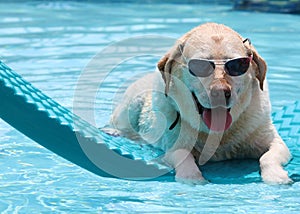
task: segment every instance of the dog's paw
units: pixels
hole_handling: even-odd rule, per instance
[[[204,185],[209,183],[208,181],[201,176],[201,177],[196,178],[192,177],[194,178],[187,177],[189,178],[185,177],[181,177],[177,176],[175,178],[176,182],[177,182],[190,185]]]
[[[176,168],[176,173],[175,180],[178,182],[191,185],[207,184],[208,182],[202,175],[198,167],[191,168],[191,166],[190,166],[186,168],[184,167],[180,167]]]
[[[261,174],[261,176],[264,182],[270,184],[275,184],[273,185],[280,184],[292,184],[293,182],[293,180],[289,178],[288,173],[288,172],[284,170],[281,166],[272,166],[274,167],[270,167],[262,169]]]

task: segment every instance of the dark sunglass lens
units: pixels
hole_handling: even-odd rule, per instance
[[[250,58],[246,57],[244,58],[240,58],[231,60],[227,62],[226,61],[225,68],[226,71],[229,75],[234,76],[238,76],[243,74],[246,73],[249,67],[250,63]]]
[[[195,59],[191,59],[188,64],[189,72],[193,75],[199,77],[207,77],[212,74],[215,68],[215,67],[214,63],[207,60]]]

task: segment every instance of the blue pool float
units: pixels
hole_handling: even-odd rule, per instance
[[[19,75],[6,65],[0,61],[0,117],[9,124],[44,147],[75,164],[83,168],[100,176],[136,180],[174,180],[174,173],[170,168],[160,163],[156,160],[163,155],[163,152],[148,145],[137,144],[129,140],[119,137],[114,137],[107,134],[72,113],[70,110],[66,109],[26,81]],[[283,108],[283,110],[273,113],[273,121],[281,136],[285,139],[291,139],[295,142],[299,142],[300,132],[300,102],[295,102],[294,104]]]
[[[0,61],[0,117],[9,124],[44,147],[77,165],[100,176],[107,177],[112,177],[137,180],[146,179],[154,180],[163,177],[173,176],[171,169],[164,165],[158,163],[155,159],[159,158],[163,153],[149,145],[142,145],[134,143],[129,140],[119,137],[113,137],[101,131],[79,117],[73,114],[70,110],[66,109],[26,81],[19,75],[6,65]]]

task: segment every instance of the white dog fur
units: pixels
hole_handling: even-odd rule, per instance
[[[267,65],[249,41],[245,40],[235,31],[221,24],[209,23],[198,26],[182,36],[170,50],[158,63],[158,71],[148,75],[132,84],[125,93],[123,101],[114,110],[111,120],[111,125],[121,132],[123,136],[136,140],[142,140],[166,150],[165,160],[176,170],[176,180],[194,184],[205,182],[198,165],[204,164],[208,161],[220,161],[230,159],[254,158],[259,159],[262,179],[267,183],[276,184],[287,184],[292,182],[283,166],[290,160],[290,152],[273,125],[270,116],[271,108],[267,85],[265,80]],[[186,65],[187,60],[194,58],[200,58],[218,60],[249,56],[254,56],[247,72],[240,76],[232,77],[225,73],[223,65],[217,65],[212,75],[204,78],[191,75]],[[231,126],[221,131],[210,130],[203,121],[203,115],[199,114],[199,104],[204,108],[218,108],[228,109],[232,118]],[[215,103],[215,98],[212,94],[213,88],[225,88],[230,91],[231,95],[227,102],[219,98]],[[211,123],[225,123],[226,118],[219,119],[228,113],[212,113]]]

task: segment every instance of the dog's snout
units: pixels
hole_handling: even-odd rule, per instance
[[[212,99],[216,101],[221,102],[223,99],[226,103],[226,105],[227,105],[231,96],[231,90],[229,86],[225,85],[220,85],[218,84],[211,88],[210,94]]]

